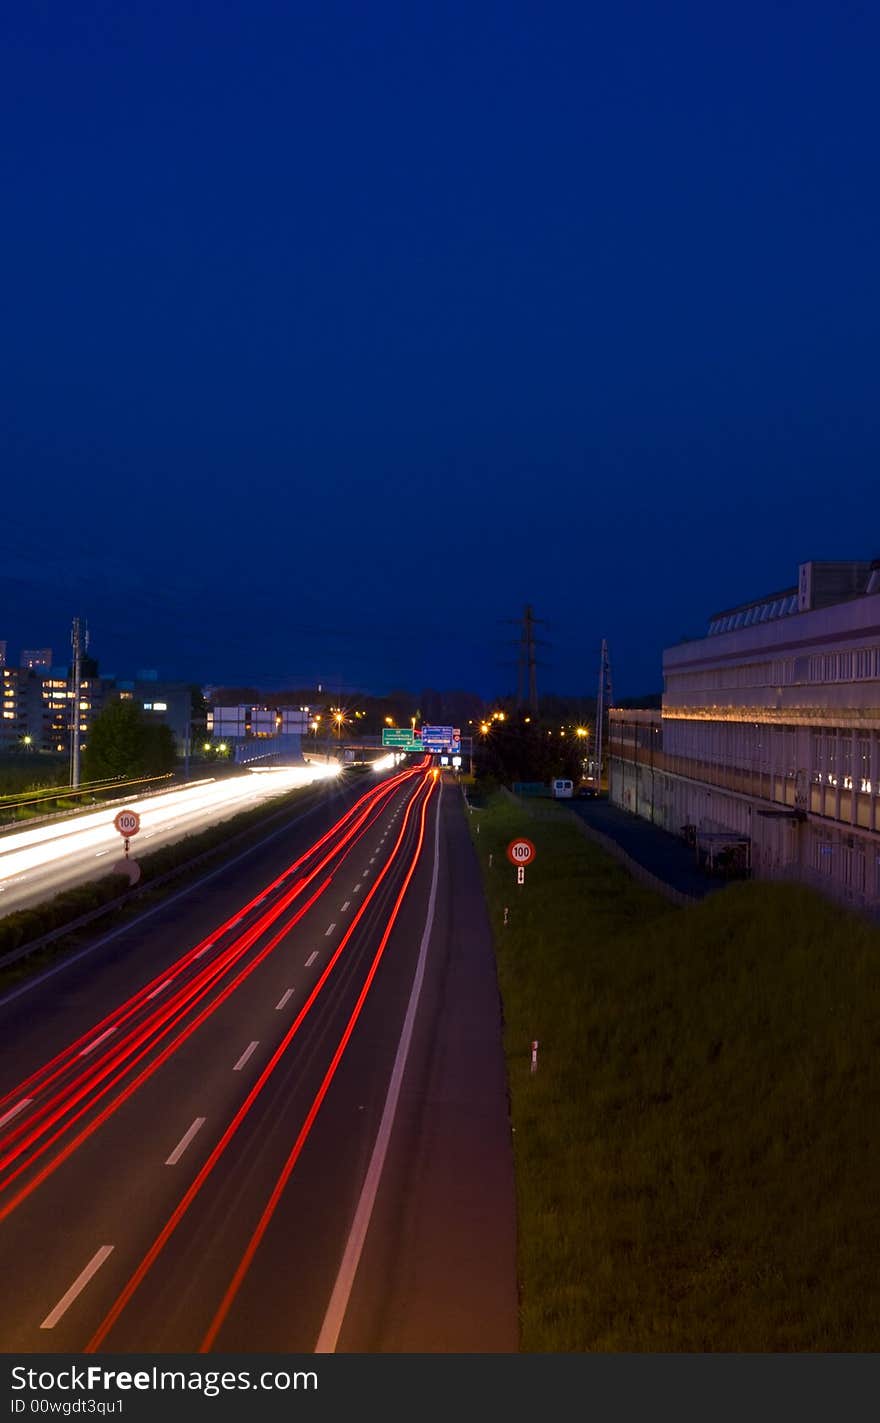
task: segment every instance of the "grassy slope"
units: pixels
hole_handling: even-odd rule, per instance
[[[522,1348],[528,1351],[876,1350],[880,1343],[880,1133],[880,932],[796,886],[740,884],[682,911],[637,886],[623,870],[562,819],[531,819],[531,808],[496,800],[470,819],[485,873],[497,945],[512,1106],[519,1206]],[[539,851],[521,890],[502,852],[514,833],[528,833]],[[530,1040],[539,1039],[538,1073],[529,1073]]]

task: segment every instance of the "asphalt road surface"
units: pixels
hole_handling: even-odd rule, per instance
[[[514,1351],[517,1346],[514,1188],[494,958],[479,878],[457,790],[429,769],[410,769],[327,801],[234,867],[76,965],[0,1002],[0,1348],[6,1352],[347,1351],[351,1352]]]

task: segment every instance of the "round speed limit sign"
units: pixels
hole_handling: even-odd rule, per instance
[[[128,838],[138,833],[140,826],[140,817],[138,813],[127,809],[117,813],[114,820],[114,826],[121,835]]]
[[[507,848],[507,856],[511,863],[518,867],[525,867],[533,861],[536,853],[534,844],[530,840],[523,838],[519,838],[511,841]]]

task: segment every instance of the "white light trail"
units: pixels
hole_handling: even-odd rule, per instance
[[[312,764],[300,767],[267,769],[251,774],[197,784],[151,797],[128,801],[126,806],[141,815],[141,835],[148,838],[158,832],[173,840],[175,829],[182,835],[221,821],[254,800],[264,800],[339,773],[340,767],[335,765]],[[86,852],[91,860],[116,850],[123,852],[122,838],[112,824],[119,807],[115,806],[0,836],[0,888],[26,871],[44,869]],[[137,835],[131,839],[131,852],[137,854]]]

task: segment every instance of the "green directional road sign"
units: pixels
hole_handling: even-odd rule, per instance
[[[413,736],[411,728],[386,728],[382,728],[382,746],[401,751],[419,752],[423,749],[421,739]]]

